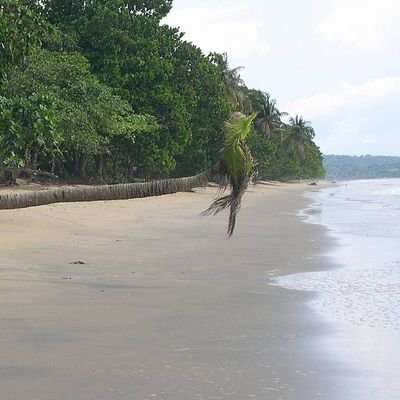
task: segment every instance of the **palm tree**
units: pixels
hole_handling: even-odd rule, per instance
[[[196,187],[206,186],[210,180],[216,180],[224,191],[230,184],[231,193],[214,201],[204,214],[215,214],[229,207],[230,211],[228,227],[228,233],[230,237],[235,229],[236,216],[240,208],[242,197],[247,188],[252,176],[253,162],[250,152],[246,144],[246,139],[256,114],[248,116],[235,112],[225,124],[225,142],[221,152],[220,160],[210,169],[196,176],[139,183],[94,186],[72,187],[52,189],[21,193],[0,195],[0,209],[16,209],[62,202],[77,202],[103,200],[113,200],[138,198],[168,194],[184,191],[189,191]]]
[[[314,128],[313,130],[310,122],[303,119],[303,117],[296,115],[295,118],[290,117],[288,126],[286,124],[285,134],[282,140],[283,144],[289,151],[293,151],[301,160],[305,160],[305,153],[308,148],[312,145],[312,140],[315,136]]]
[[[208,209],[203,212],[204,215],[214,215],[228,208],[230,209],[228,228],[228,233],[230,237],[234,230],[236,222],[236,216],[240,209],[242,197],[247,189],[253,175],[254,162],[249,149],[246,143],[246,139],[251,129],[252,123],[256,116],[256,113],[246,116],[239,112],[233,114],[225,124],[225,142],[221,154],[220,160],[214,168],[213,174],[224,191],[229,184],[231,188],[230,193],[215,200]]]
[[[221,54],[214,54],[214,60],[217,66],[220,70],[223,83],[228,100],[235,109],[245,113],[251,112],[251,104],[245,90],[245,84],[243,80],[240,75],[240,71],[244,68],[241,66],[231,69],[228,62],[227,53]]]
[[[262,93],[262,103],[258,106],[256,110],[258,114],[254,122],[254,126],[256,130],[260,133],[265,135],[270,139],[273,135],[273,134],[278,132],[282,133],[282,118],[288,114],[285,112],[280,112],[276,105],[276,100],[271,98],[270,93]]]

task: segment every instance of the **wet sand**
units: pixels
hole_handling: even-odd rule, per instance
[[[306,305],[313,294],[288,290],[268,284],[271,277],[299,272],[333,268],[323,253],[332,244],[323,227],[302,223],[295,213],[307,203],[301,192],[312,189],[304,185],[259,186],[251,189],[245,198],[234,236],[229,241],[225,233],[227,216],[203,217],[199,215],[215,196],[215,189],[210,188],[156,198],[107,202],[60,204],[21,210],[0,212],[1,233],[0,286],[0,383],[1,399],[70,400],[158,399],[173,400],[205,399],[338,400],[356,399],[355,379],[346,364],[337,362],[322,344],[331,327],[320,320]]]

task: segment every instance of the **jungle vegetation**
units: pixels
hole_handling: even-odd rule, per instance
[[[0,166],[18,166],[50,172],[66,179],[74,178],[84,182],[96,177],[110,183],[192,176],[217,165],[222,167],[220,149],[230,149],[226,133],[235,113],[241,112],[240,122],[250,121],[246,135],[248,147],[244,148],[239,137],[233,139],[247,161],[255,168],[260,179],[288,179],[321,177],[324,173],[321,153],[313,141],[315,133],[310,123],[300,116],[289,116],[278,108],[275,100],[266,91],[248,88],[240,75],[240,67],[230,68],[226,54],[204,54],[195,44],[185,41],[182,32],[165,24],[163,20],[173,5],[171,0],[2,0],[0,7]],[[242,190],[235,176],[244,171],[235,171],[227,177],[234,190]],[[232,206],[232,198],[225,198],[222,203],[214,204],[215,209]],[[248,150],[253,156],[251,163],[247,155]]]

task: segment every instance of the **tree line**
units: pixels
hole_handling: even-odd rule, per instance
[[[81,179],[100,177],[110,182],[194,175],[209,168],[217,162],[224,139],[224,124],[235,111],[255,116],[247,141],[255,161],[259,178],[272,179],[315,178],[323,175],[322,155],[314,141],[315,133],[310,123],[300,116],[291,117],[278,109],[276,102],[267,92],[248,88],[240,76],[240,68],[230,68],[226,54],[205,54],[195,45],[184,40],[182,32],[163,23],[163,19],[172,8],[172,0],[4,0],[0,7],[0,164],[47,171],[66,178],[75,177]]]
[[[324,158],[324,166],[326,170],[326,175],[327,179],[334,180],[372,179],[385,178],[400,178],[400,157],[388,156],[375,156],[369,155],[359,156],[337,155],[326,155]]]

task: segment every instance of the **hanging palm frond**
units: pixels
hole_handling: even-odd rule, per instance
[[[249,116],[239,113],[234,113],[231,117],[225,124],[225,141],[224,146],[221,152],[221,158],[217,165],[213,171],[214,178],[220,185],[224,192],[229,184],[231,188],[230,193],[215,200],[208,209],[203,212],[204,215],[214,215],[228,208],[229,206],[230,212],[228,226],[228,233],[231,237],[235,227],[237,213],[239,212],[242,198],[252,178],[252,174],[254,163],[248,147],[246,143],[246,139],[250,131],[252,123],[257,114],[254,113]]]

